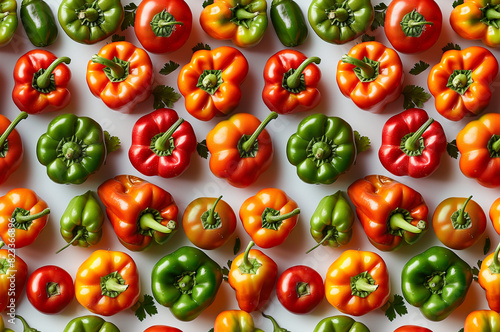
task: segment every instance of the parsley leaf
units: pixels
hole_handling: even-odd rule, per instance
[[[236,237],[235,242],[233,249],[233,252],[235,256],[240,250],[241,248],[241,242],[239,237]]]
[[[461,47],[457,44],[455,44],[451,42],[449,42],[449,43],[445,45],[442,49],[443,53],[449,50],[461,50]]]
[[[491,248],[491,242],[489,237],[486,237],[485,242],[483,249],[483,252],[485,256],[490,250]]]
[[[422,87],[413,85],[408,85],[403,88],[402,92],[404,99],[403,106],[405,110],[416,107],[422,108],[424,103],[430,99],[431,95],[425,91]]]
[[[454,8],[464,3],[464,0],[455,0],[452,5],[453,7]]]
[[[214,0],[205,0],[202,5],[203,7],[204,8],[214,3]]]
[[[451,157],[455,159],[459,158],[458,157],[459,151],[457,147],[456,141],[455,139],[450,142],[447,143],[447,152],[449,155]]]
[[[125,12],[123,21],[121,25],[121,31],[125,30],[130,26],[134,26],[135,20],[136,11],[138,7],[133,3],[129,3],[129,4],[124,6],[124,10]]]
[[[154,97],[154,110],[161,108],[167,107],[171,108],[176,101],[179,100],[181,95],[175,91],[172,87],[163,85],[159,85],[154,88],[152,93]]]
[[[472,269],[473,279],[474,281],[478,281],[478,274],[479,274],[482,262],[482,260],[478,260],[477,262],[477,266],[474,266]]]
[[[115,35],[112,35],[111,42],[125,41],[125,36],[121,36],[117,34],[113,34]]]
[[[396,317],[396,313],[400,316],[402,316],[408,313],[403,297],[397,294],[395,294],[393,300],[388,302],[388,306],[386,310],[385,311],[385,316],[391,321],[393,321]]]
[[[152,316],[158,313],[155,303],[152,296],[145,294],[143,300],[138,302],[137,306],[138,306],[135,312],[136,317],[141,321],[143,321],[146,317],[146,313],[150,316]]]
[[[164,64],[163,68],[161,69],[159,73],[162,75],[167,75],[176,70],[179,66],[179,64],[171,60],[169,62]]]
[[[368,150],[370,147],[370,139],[366,136],[361,136],[359,132],[354,130],[356,148],[358,153]]]
[[[116,136],[111,136],[109,132],[108,131],[104,131],[104,137],[107,153],[115,151],[120,147],[120,139]]]
[[[200,142],[197,143],[197,152],[199,156],[205,159],[209,158],[208,157],[209,151],[207,147],[206,140],[207,139],[205,139]]]
[[[373,31],[382,26],[383,27],[385,23],[385,17],[386,11],[388,7],[383,3],[378,3],[380,4],[374,6],[374,19],[371,25],[371,31]]]
[[[364,34],[361,39],[361,42],[375,41],[375,36],[367,35],[369,34]]]
[[[426,70],[429,66],[429,64],[424,62],[425,61],[420,60],[417,64],[416,62],[413,67],[409,72],[412,75],[417,75],[421,73]]]
[[[211,50],[211,47],[207,44],[201,43],[201,42],[197,44],[192,48],[193,53],[199,50]]]

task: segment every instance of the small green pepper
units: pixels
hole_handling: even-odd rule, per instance
[[[17,2],[14,0],[0,0],[0,47],[7,45],[12,39],[16,30],[18,25],[17,8]]]
[[[293,0],[273,0],[270,9],[270,18],[276,33],[281,43],[287,47],[294,47],[302,44],[308,38],[308,28],[303,14],[297,3]]]
[[[325,318],[318,323],[315,328],[313,332],[370,332],[370,330],[362,323],[356,321],[348,316],[340,315]]]
[[[68,323],[63,332],[120,332],[120,329],[115,325],[113,323],[107,322],[102,318],[98,316],[89,315],[78,317],[73,319]]]
[[[45,47],[54,43],[58,35],[58,27],[51,9],[44,0],[23,0],[20,9],[20,18],[29,39],[34,46],[39,47]]]

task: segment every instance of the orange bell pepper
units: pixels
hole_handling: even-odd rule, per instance
[[[245,79],[249,70],[249,66],[246,58],[240,51],[233,47],[220,47],[213,50],[199,50],[194,53],[189,63],[182,67],[177,80],[179,91],[185,98],[185,108],[193,117],[206,122],[216,116],[223,116],[232,112],[238,105],[242,95],[240,86]]]
[[[289,234],[296,225],[300,211],[296,202],[289,197],[284,191],[274,188],[267,188],[259,191],[257,194],[246,199],[240,208],[239,213],[240,218],[245,229],[257,246],[264,248],[270,248],[279,245],[284,242]]]
[[[0,312],[7,312],[9,317],[13,318],[17,308],[16,301],[20,298],[28,278],[28,267],[26,263],[15,251],[14,247],[12,246],[12,242],[8,241],[8,249],[0,249]]]
[[[359,316],[381,307],[388,302],[390,295],[390,286],[389,273],[384,260],[377,254],[369,251],[347,250],[341,254],[339,258],[332,263],[327,272],[325,280],[325,294],[327,299],[330,304],[343,313],[355,316]]]
[[[135,262],[128,254],[118,251],[96,250],[79,266],[75,279],[75,294],[76,298],[81,305],[93,313],[105,316],[110,316],[127,309],[130,308],[138,302],[140,295],[140,288],[139,273]]]
[[[480,269],[478,276],[478,281],[480,285],[486,292],[486,298],[488,302],[490,309],[500,313],[500,261],[498,256],[500,251],[500,243],[496,248],[495,252],[489,255],[482,261]]]
[[[219,313],[215,320],[213,332],[234,332],[238,331],[255,332],[262,332],[264,331],[255,327],[253,317],[245,311],[241,310],[226,310]]]
[[[500,235],[500,198],[499,196],[492,204],[489,210],[489,217],[491,221],[496,232]]]
[[[435,98],[435,108],[441,115],[450,120],[457,121],[467,116],[472,116],[480,114],[488,105],[492,96],[490,85],[495,79],[499,70],[498,62],[495,57],[490,51],[483,47],[470,47],[463,50],[450,50],[445,52],[442,57],[440,63],[433,66],[429,73],[427,81],[429,90]]]
[[[153,79],[154,79],[152,62],[147,52],[139,48],[128,42],[113,42],[106,45],[95,55],[90,60],[87,67],[86,77],[87,83],[93,95],[101,99],[110,109],[126,113],[132,112],[137,105],[149,98],[152,92]]]
[[[470,313],[469,313],[465,320],[463,332],[494,332],[500,330],[500,314],[494,311],[490,310],[476,310]]]
[[[343,95],[351,99],[359,108],[376,113],[382,112],[386,105],[398,99],[401,93],[404,76],[402,62],[397,52],[389,48],[378,42],[363,42],[356,45],[339,61],[337,69],[336,78],[339,88]]]

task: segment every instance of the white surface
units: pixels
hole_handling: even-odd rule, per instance
[[[322,102],[315,111],[344,118],[357,130],[371,139],[372,148],[358,156],[356,166],[332,185],[310,185],[302,182],[286,159],[285,150],[287,139],[296,131],[299,121],[312,112],[280,117],[269,124],[268,129],[273,140],[275,155],[271,168],[253,185],[245,189],[234,188],[211,174],[207,160],[194,156],[190,167],[180,178],[145,177],[133,168],[128,159],[133,124],[141,116],[153,111],[153,97],[138,106],[134,113],[126,115],[110,110],[89,92],[85,79],[86,62],[111,39],[92,45],[83,45],[72,41],[60,28],[58,40],[46,49],[60,56],[70,56],[72,102],[64,111],[31,116],[17,127],[26,149],[23,165],[0,188],[0,195],[15,187],[31,188],[48,203],[52,212],[47,226],[33,245],[18,250],[17,254],[27,262],[30,273],[40,266],[54,264],[63,267],[74,277],[79,265],[96,249],[120,250],[129,253],[140,267],[143,293],[151,294],[150,273],[154,264],[164,255],[189,242],[181,229],[172,240],[162,247],[157,246],[145,252],[130,252],[118,242],[110,224],[106,221],[102,243],[92,248],[71,247],[56,256],[54,252],[66,243],[59,234],[59,220],[70,199],[91,189],[95,191],[101,183],[117,174],[130,174],[142,177],[172,193],[182,213],[187,204],[197,197],[222,195],[237,213],[243,201],[265,187],[281,188],[298,203],[301,209],[299,223],[283,245],[264,251],[279,265],[279,274],[292,265],[304,264],[317,269],[324,278],[328,266],[346,249],[370,250],[379,253],[389,266],[393,293],[401,294],[400,283],[401,269],[407,260],[431,246],[440,244],[431,228],[417,244],[392,252],[379,252],[368,241],[358,220],[355,224],[353,238],[349,245],[336,249],[321,247],[309,254],[303,253],[316,243],[309,234],[309,219],[321,198],[340,189],[345,190],[355,180],[369,174],[382,174],[395,178],[421,192],[429,207],[429,219],[439,202],[450,196],[473,197],[487,213],[491,204],[499,195],[499,189],[484,189],[473,180],[465,178],[459,170],[458,162],[445,155],[437,172],[424,180],[393,176],[380,165],[377,153],[380,146],[382,126],[389,117],[403,110],[401,97],[381,114],[372,114],[361,110],[340,93],[335,78],[337,62],[358,40],[341,46],[325,43],[309,28],[309,39],[297,49],[309,56],[320,56]],[[62,185],[52,182],[46,174],[46,168],[37,162],[35,150],[36,143],[54,117],[65,112],[92,117],[113,135],[120,136],[122,148],[108,156],[106,165],[82,185]],[[392,331],[401,325],[416,324],[438,331],[459,331],[468,312],[478,309],[487,309],[485,294],[477,282],[473,282],[464,304],[443,322],[431,322],[422,315],[419,309],[407,304],[408,314],[389,322],[380,309],[356,319],[364,323],[373,331]],[[115,323],[124,331],[142,331],[153,324],[166,324],[188,331],[209,331],[219,311],[238,308],[232,288],[224,281],[213,305],[192,322],[180,322],[172,316],[169,309],[158,305],[158,314],[140,323],[130,310],[105,319]],[[250,72],[242,87],[245,92],[237,112],[249,112],[262,119],[269,113],[261,98],[263,84],[262,71],[265,63],[270,56],[283,48],[270,22],[264,38],[257,47],[241,50],[250,62]],[[33,48],[20,24],[12,43],[0,50],[0,112],[12,120],[19,113],[11,98],[13,66],[20,56]],[[173,86],[178,91],[176,84],[179,69],[166,77],[158,74],[164,63],[173,60],[182,66],[190,61],[192,47],[199,42],[208,43],[212,48],[232,43],[211,39],[198,25],[202,1],[188,0],[194,17],[192,35],[183,47],[172,54],[152,56],[156,74],[155,83]],[[405,72],[405,84],[417,84],[426,88],[428,70],[416,77],[408,74],[414,63],[421,59],[433,66],[441,59],[441,48],[451,41],[464,47],[483,44],[462,40],[448,25],[451,1],[440,0],[444,23],[440,38],[435,46],[420,55],[401,55]],[[312,331],[315,325],[324,317],[341,314],[325,300],[311,314],[299,316],[283,309],[274,292],[263,311],[274,316],[283,327],[293,331]],[[62,313],[55,316],[45,315],[33,309],[24,292],[16,310],[40,331],[61,331],[72,318],[90,313],[75,300]],[[444,127],[449,142],[471,118],[454,123],[437,114],[432,97],[423,107]],[[175,110],[193,125],[199,142],[221,118],[203,123],[187,114],[182,97],[174,106]],[[233,257],[234,238],[223,247],[206,253],[222,266]],[[457,253],[472,266],[483,257],[484,237],[475,246]],[[499,78],[493,83],[494,97],[486,112],[495,112],[500,102]],[[256,326],[271,332],[271,322],[254,313]],[[486,235],[492,239],[492,250],[500,239],[488,220]],[[239,222],[236,232],[245,247],[250,239]],[[132,27],[119,34],[139,46]],[[391,46],[380,28],[371,33],[379,41]],[[47,0],[53,11],[57,13],[59,0]],[[297,0],[303,11],[307,13],[309,1]],[[19,322],[10,327],[17,331],[22,329]],[[492,50],[497,57],[499,50]]]

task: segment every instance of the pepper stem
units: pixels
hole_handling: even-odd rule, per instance
[[[170,146],[167,143],[173,134],[177,129],[184,121],[184,119],[183,118],[179,118],[174,124],[155,141],[155,149],[159,151],[164,151],[168,150]]]
[[[273,317],[265,314],[262,311],[262,316],[268,319],[270,319],[273,325],[273,332],[290,332],[287,329],[281,328]]]
[[[47,208],[42,211],[35,214],[24,215],[20,214],[15,216],[15,218],[16,222],[20,223],[20,224],[32,221],[42,217],[50,213],[50,208]]]
[[[487,20],[495,20],[500,19],[500,12],[493,8],[488,8],[486,11],[485,16]]]
[[[434,122],[433,118],[429,118],[425,123],[421,125],[419,129],[410,136],[405,142],[405,148],[409,151],[415,151],[419,149],[420,148],[420,144],[418,144],[419,140],[427,128]]]
[[[298,87],[300,84],[300,77],[307,66],[312,63],[319,64],[322,60],[318,57],[309,57],[302,62],[299,67],[295,70],[293,74],[288,77],[286,81],[287,86],[293,89]]]
[[[71,239],[71,241],[66,244],[68,245],[66,245],[57,251],[56,254],[60,253],[62,251],[70,246],[81,237],[83,236],[85,230],[81,229],[77,231],[77,233],[73,239]]]
[[[117,79],[122,78],[125,74],[125,70],[122,65],[119,64],[109,59],[103,57],[96,54],[91,57],[91,61],[105,66],[109,68],[112,77]]]
[[[333,20],[335,19],[340,22],[343,22],[348,19],[349,15],[348,11],[344,8],[338,8],[335,10],[333,10],[328,13],[328,18],[329,20]]]
[[[30,327],[24,318],[18,315],[15,315],[15,317],[21,321],[23,325],[23,332],[41,332],[35,329]]]
[[[496,274],[500,273],[500,262],[498,256],[500,252],[500,242],[497,246],[493,255],[493,259],[492,263],[488,266],[488,268],[492,274]]]
[[[468,82],[468,79],[466,75],[464,74],[458,74],[453,78],[452,85],[456,88],[462,88],[466,86]]]
[[[153,214],[151,213],[144,213],[140,218],[139,223],[139,227],[144,230],[152,229],[161,233],[165,233],[167,234],[172,232],[172,228],[171,228],[160,223],[155,219]]]
[[[410,28],[425,25],[433,25],[433,22],[423,21],[412,20],[408,21],[408,27]]]
[[[239,267],[240,268],[244,268],[242,269],[248,270],[252,269],[253,266],[251,262],[250,261],[248,256],[251,249],[255,244],[253,241],[250,241],[249,244],[248,244],[243,256],[243,260]]]
[[[25,112],[21,112],[10,124],[0,137],[0,150],[3,149],[3,146],[8,137],[20,121],[27,118],[29,114]]]
[[[372,284],[366,279],[368,278],[358,278],[355,282],[355,284],[356,290],[371,293],[378,289],[379,285],[377,284]]]
[[[367,79],[372,78],[375,74],[375,68],[371,65],[361,60],[348,55],[343,55],[341,59],[341,61],[355,66],[359,68],[362,77]]]
[[[48,282],[46,286],[46,292],[49,297],[60,295],[61,293],[59,284],[55,282]]]
[[[271,213],[267,214],[265,218],[268,223],[274,223],[285,220],[294,216],[300,213],[300,208],[297,208],[285,214],[272,215]]]
[[[459,213],[457,218],[455,222],[459,225],[464,225],[467,221],[467,220],[464,215],[466,214],[465,209],[469,201],[471,200],[472,196],[471,194],[464,203],[462,207],[459,211]]]
[[[252,149],[256,140],[260,134],[271,120],[275,119],[278,117],[278,113],[274,112],[271,112],[261,123],[251,136],[242,144],[242,147],[243,151],[248,152]]]
[[[428,285],[431,291],[436,292],[440,290],[442,288],[443,284],[443,279],[441,275],[440,274],[436,274],[428,281]]]
[[[55,69],[59,64],[64,63],[69,64],[71,61],[71,59],[67,57],[60,57],[53,61],[48,68],[46,68],[42,75],[41,75],[37,78],[36,83],[39,88],[43,89],[47,88],[50,84],[50,78],[52,74]]]
[[[113,291],[119,293],[119,294],[127,290],[129,286],[128,284],[121,284],[118,280],[117,278],[110,278],[105,281],[105,287],[107,291]]]
[[[422,220],[418,222],[417,226],[415,226],[409,223],[404,217],[402,213],[395,213],[390,217],[389,224],[390,228],[395,230],[398,229],[402,229],[409,232],[418,234],[422,232],[422,231],[425,227],[425,222],[421,224]]]
[[[500,138],[496,140],[495,140],[491,146],[492,150],[496,151],[494,152],[499,152],[500,148]]]
[[[309,283],[305,282],[299,282],[296,287],[296,292],[299,297],[305,296],[311,294],[310,289]]]
[[[162,20],[158,21],[158,27],[161,28],[173,25],[183,25],[183,22],[173,21]]]
[[[306,250],[306,254],[310,253],[312,251],[323,244],[323,243],[329,239],[333,236],[334,236],[335,232],[333,228],[329,230],[328,230],[326,234],[321,240],[321,241],[316,244],[318,245],[316,245],[312,248],[307,251]]]
[[[193,288],[194,282],[192,276],[189,274],[187,274],[183,276],[182,277],[178,282],[179,287],[181,291],[186,292],[187,292]]]
[[[235,12],[234,14],[237,20],[253,19],[254,18],[258,15],[258,12],[250,12],[243,8],[238,8]]]
[[[215,209],[218,203],[222,197],[222,195],[216,199],[216,200],[209,211],[208,218],[207,216],[206,223],[210,225],[214,225],[217,221],[216,217],[215,219],[214,217]]]
[[[78,14],[78,18],[79,20],[83,20],[85,19],[90,22],[94,22],[95,21],[99,18],[99,14],[97,10],[94,8],[88,8],[84,10],[79,12]]]

